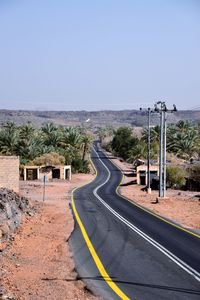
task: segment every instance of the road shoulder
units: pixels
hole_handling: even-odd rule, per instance
[[[133,185],[134,178],[129,175],[132,173],[132,168],[131,164],[124,162],[119,159],[114,157],[109,153],[107,153],[108,157],[112,157],[112,162],[114,163],[121,169],[124,176],[123,180],[120,185],[118,190],[121,195],[130,199],[131,200],[157,214],[175,222],[188,229],[190,229],[200,234],[200,221],[199,217],[200,213],[200,203],[197,196],[200,193],[178,190],[167,189],[167,199],[162,199],[159,203],[155,203],[155,201],[158,196],[158,191],[152,191],[151,195],[149,195],[144,191],[140,190],[144,187],[134,184]]]

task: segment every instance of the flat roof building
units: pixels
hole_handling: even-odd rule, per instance
[[[136,166],[137,180],[137,184],[142,185],[147,185],[147,165],[141,165],[137,167]],[[152,179],[158,176],[159,176],[159,166],[157,165],[150,165],[150,184],[152,183]]]
[[[71,167],[70,165],[60,166],[32,166],[27,165],[23,166],[23,179],[26,180],[43,180],[45,175],[46,180],[58,179],[65,180],[71,180]]]

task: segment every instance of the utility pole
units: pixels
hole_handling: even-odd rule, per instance
[[[163,197],[163,110],[161,110],[160,113],[160,147],[159,164],[159,197]]]
[[[151,133],[150,124],[150,116],[153,111],[151,108],[144,109],[140,108],[141,111],[144,110],[148,112],[148,133],[147,150],[147,193],[150,194],[151,194],[150,177],[150,151],[151,147],[150,142],[151,141],[150,138]]]
[[[163,128],[164,126],[163,132],[164,136],[163,141],[163,197],[166,197],[166,135],[167,131],[166,116],[166,111],[164,111],[163,114]]]
[[[160,146],[159,165],[159,197],[165,197],[166,195],[166,133],[167,129],[166,120],[166,113],[168,112],[172,112],[170,113],[177,111],[176,107],[177,106],[173,105],[173,109],[167,109],[165,102],[160,101],[155,104],[155,108],[154,111],[158,113],[160,113]],[[160,107],[157,106],[159,105]]]

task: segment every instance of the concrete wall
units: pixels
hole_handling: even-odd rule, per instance
[[[18,193],[19,191],[19,157],[15,156],[0,156],[0,187],[3,187],[11,189]]]

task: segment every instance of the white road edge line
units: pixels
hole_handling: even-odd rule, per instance
[[[200,273],[195,270],[168,250],[160,244],[146,234],[138,228],[123,217],[119,214],[113,209],[97,194],[98,190],[108,182],[111,176],[111,174],[109,170],[102,160],[100,158],[93,146],[93,149],[97,156],[99,160],[108,172],[108,176],[106,180],[100,185],[93,190],[93,193],[98,200],[112,213],[130,228],[138,234],[155,247],[159,250],[174,262],[188,273],[193,276],[196,280],[200,282]]]

